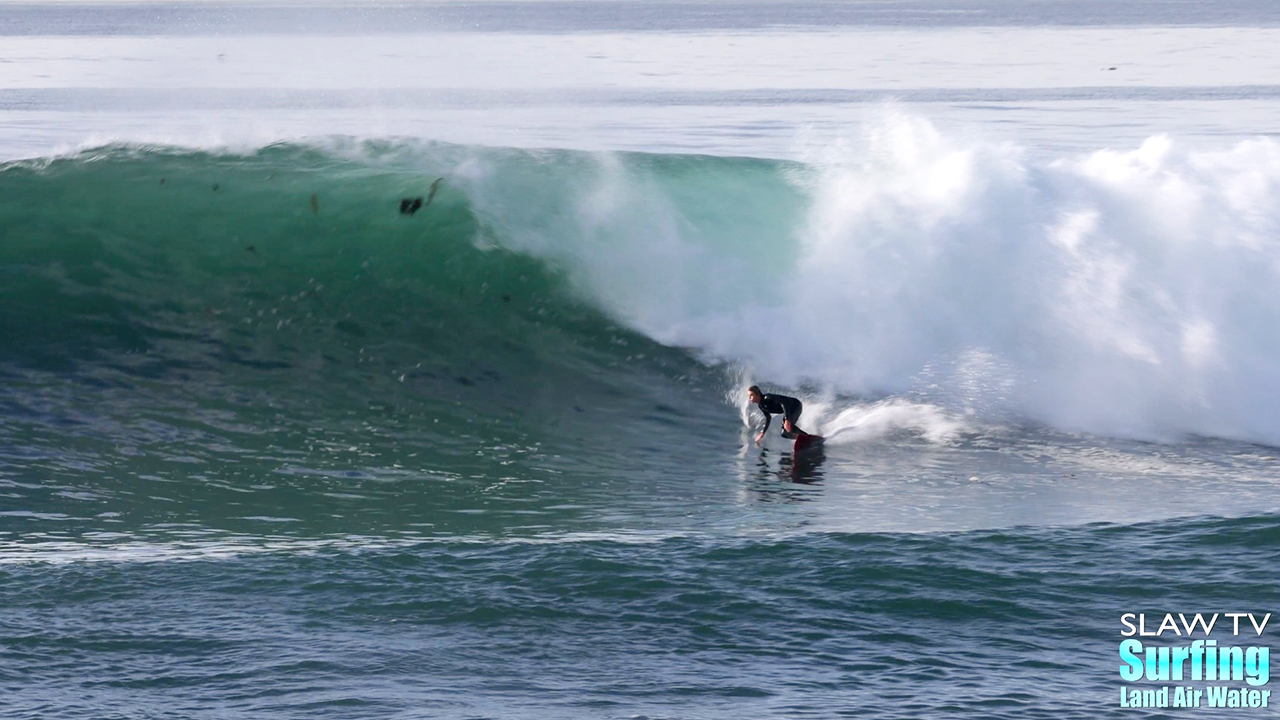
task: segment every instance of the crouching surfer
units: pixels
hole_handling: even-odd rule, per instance
[[[758,444],[762,442],[770,426],[772,414],[780,414],[784,416],[782,423],[782,437],[792,439],[806,434],[796,426],[803,407],[802,402],[796,398],[779,394],[763,394],[758,386],[754,385],[748,388],[748,397],[750,401],[758,406],[765,418],[765,424],[754,441]]]

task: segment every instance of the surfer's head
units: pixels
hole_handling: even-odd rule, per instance
[[[753,385],[749,387],[747,391],[748,393],[749,401],[753,403],[759,403],[762,398],[762,392],[758,386]]]

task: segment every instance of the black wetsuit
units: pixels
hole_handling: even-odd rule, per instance
[[[771,414],[783,414],[786,419],[790,421],[794,432],[801,432],[797,425],[799,417],[802,411],[802,402],[797,398],[776,394],[763,394],[757,405],[765,417],[765,424],[760,433],[765,433],[769,429],[771,421]],[[783,437],[789,437],[793,436],[786,432],[784,427]]]

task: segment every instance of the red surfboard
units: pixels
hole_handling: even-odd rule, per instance
[[[798,454],[807,451],[815,450],[821,448],[823,443],[824,437],[801,432],[797,434],[794,442],[793,453]]]

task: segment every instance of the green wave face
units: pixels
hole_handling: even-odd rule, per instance
[[[224,367],[306,366],[311,356],[394,342],[416,360],[473,361],[476,352],[559,352],[585,344],[614,355],[611,316],[627,315],[626,293],[589,292],[617,284],[606,267],[589,274],[583,260],[618,257],[618,270],[648,278],[634,288],[650,297],[675,284],[626,263],[629,257],[652,257],[661,226],[680,216],[679,233],[691,235],[721,262],[770,263],[768,238],[776,236],[775,207],[751,215],[751,199],[789,191],[779,168],[759,161],[527,152],[436,146],[362,145],[321,150],[279,145],[246,156],[109,148],[37,165],[14,164],[0,172],[0,218],[7,232],[3,247],[5,359],[25,367],[46,368],[93,360],[140,368],[180,357],[193,365]],[[760,185],[708,194],[717,165],[738,184]],[[644,187],[604,197],[623,175],[631,185],[660,184],[646,200]],[[410,215],[398,212],[402,198],[430,199],[430,204]],[[656,217],[654,204],[669,204],[680,197],[689,205]],[[737,173],[736,165],[755,166],[757,179]],[[753,292],[758,283],[746,276],[739,283]],[[670,274],[691,271],[672,262]],[[150,361],[122,355],[152,354]],[[193,341],[180,353],[175,342]]]
[[[1261,360],[1274,328],[1268,265],[1242,265],[1249,248],[1216,249],[1217,263],[1167,263],[1169,244],[1132,242],[1121,250],[1148,253],[1132,282],[1169,292],[1100,297],[1079,273],[1114,261],[1117,238],[1156,238],[1158,231],[1078,167],[1017,164],[1002,154],[945,156],[937,172],[903,175],[875,158],[824,168],[750,159],[513,150],[428,144],[332,142],[220,154],[123,146],[0,168],[0,518],[17,538],[63,533],[239,533],[252,537],[407,533],[450,536],[635,531],[674,533],[789,523],[788,511],[760,512],[750,500],[805,500],[791,480],[841,479],[817,491],[830,500],[809,529],[965,529],[1047,517],[1063,523],[1253,511],[1232,483],[1268,471],[1270,460],[1245,446],[1188,440],[1161,466],[1160,503],[1150,502],[1149,446],[1117,438],[1114,457],[1089,449],[1097,436],[1063,434],[1053,428],[1091,427],[1089,412],[1144,418],[1198,387],[1169,380],[1196,377],[1222,401],[1192,416],[1207,427],[1232,422],[1266,438],[1274,415],[1236,413],[1234,407],[1263,407],[1274,381]],[[827,436],[825,461],[801,468],[775,436],[758,452],[744,423],[746,379],[803,397],[802,427]],[[1235,284],[1210,284],[1257,302],[1203,305],[1202,322],[1187,324],[1173,291],[1208,297],[1178,280],[1188,267],[1206,275],[1245,268]],[[1187,339],[1233,351],[1204,366],[1183,363]],[[1200,468],[1219,451],[1239,454],[1240,470],[1207,474]],[[1059,214],[1083,193],[1100,198],[1097,212]],[[1183,433],[1199,428],[1172,412],[1157,414]],[[1062,503],[1057,478],[1069,478],[1079,501]],[[1141,354],[1116,328],[1149,337]],[[933,482],[964,502],[937,504]],[[1009,485],[973,483],[988,476],[1019,478]],[[405,198],[424,201],[414,214],[399,212]]]
[[[486,487],[555,500],[539,484],[552,481],[608,486],[611,471],[648,451],[672,462],[665,434],[689,435],[701,426],[737,434],[731,411],[721,400],[722,373],[626,328],[617,307],[595,301],[574,256],[551,245],[576,217],[583,186],[598,182],[602,160],[588,155],[422,146],[274,147],[241,156],[114,147],[41,163],[13,164],[0,171],[0,332],[6,418],[2,431],[13,447],[40,448],[42,458],[9,459],[9,471],[21,477],[51,477],[111,499],[93,514],[152,523],[161,518],[241,528],[241,518],[287,515],[319,524],[367,494],[388,493],[372,515],[429,528],[451,528]],[[634,176],[695,183],[700,164],[748,165],[752,162],[634,157],[615,158]],[[83,516],[88,510],[50,497],[37,512]],[[402,198],[427,198],[438,177],[444,177],[430,203],[409,216],[398,211]],[[579,245],[610,241],[599,233],[565,240]],[[144,499],[155,482],[172,504]],[[769,182],[786,186],[778,172],[760,167]],[[316,502],[316,486],[334,485],[324,502]],[[498,525],[512,526],[508,504]]]

